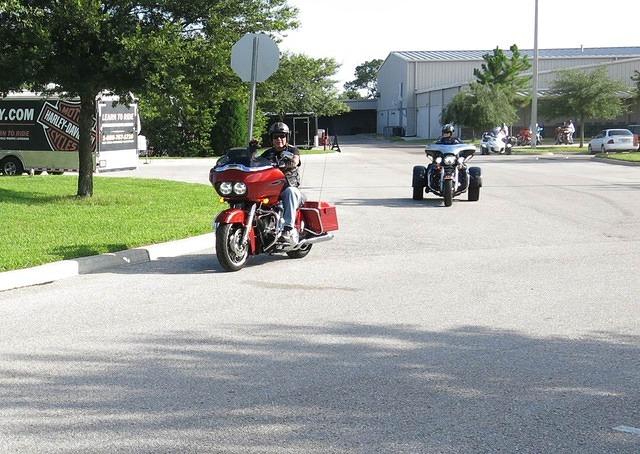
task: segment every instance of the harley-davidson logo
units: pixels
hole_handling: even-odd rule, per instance
[[[41,111],[37,121],[43,126],[48,143],[53,151],[78,151],[79,145],[79,126],[80,102],[58,101],[54,103],[46,102]],[[95,148],[95,131],[92,131],[91,138],[92,148]]]

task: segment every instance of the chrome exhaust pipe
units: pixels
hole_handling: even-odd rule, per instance
[[[311,238],[305,239],[300,240],[298,244],[290,250],[296,250],[309,245],[322,242],[328,241],[334,238],[334,235],[331,233],[325,233],[323,235]]]

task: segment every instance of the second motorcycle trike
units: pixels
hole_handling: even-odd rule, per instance
[[[448,207],[452,205],[453,197],[468,191],[468,201],[475,201],[479,200],[480,189],[482,185],[481,171],[480,167],[467,167],[467,163],[473,156],[477,149],[473,145],[465,144],[431,144],[425,150],[426,155],[432,162],[427,166],[414,166],[412,184],[414,200],[422,200],[426,192],[431,192],[444,199],[444,205]]]

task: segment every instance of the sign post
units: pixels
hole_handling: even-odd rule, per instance
[[[534,49],[533,72],[532,104],[531,111],[531,125],[530,127],[532,139],[531,144],[531,148],[535,149],[536,147],[538,134],[537,127],[538,122],[537,117],[538,87],[538,0],[535,0],[534,29]]]
[[[255,99],[257,82],[263,82],[275,72],[279,65],[279,50],[275,41],[267,35],[262,33],[247,33],[238,41],[232,46],[231,66],[234,71],[243,81],[251,83],[250,99],[249,104],[249,141],[252,139],[255,113]]]

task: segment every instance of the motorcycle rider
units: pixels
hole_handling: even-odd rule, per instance
[[[455,129],[452,124],[448,123],[443,126],[442,131],[442,136],[434,144],[443,144],[448,145],[464,143],[460,139],[454,136]]]
[[[281,198],[284,210],[283,217],[284,224],[283,228],[282,239],[291,245],[297,244],[299,240],[298,233],[295,227],[296,210],[301,206],[304,201],[303,196],[299,188],[300,182],[300,177],[297,169],[301,165],[299,149],[288,144],[290,133],[289,127],[284,122],[276,122],[269,128],[269,135],[272,143],[272,147],[263,152],[261,156],[268,159],[281,167],[285,175],[287,182],[287,186],[281,194]],[[284,152],[291,157],[286,159]]]
[[[500,137],[502,141],[506,143],[509,137],[509,129],[507,125],[503,122],[501,127],[500,130]]]
[[[442,131],[442,136],[438,140],[434,142],[435,144],[448,145],[462,144],[464,142],[457,137],[454,136],[455,129],[453,124],[448,123],[443,126]],[[466,185],[466,172],[461,172],[459,175],[461,185]],[[430,174],[432,168],[435,164],[432,161],[427,167],[427,173]]]
[[[575,133],[575,127],[572,121],[573,120],[568,120],[567,126],[568,134],[569,134],[568,139],[569,144],[573,144],[574,140],[573,137]]]
[[[571,129],[568,121],[564,121],[562,125],[556,128],[556,145],[561,144],[568,144],[572,143]],[[571,126],[573,126],[572,122]],[[575,126],[574,129],[575,132]]]
[[[535,125],[536,131],[536,138],[537,144],[542,144],[543,138],[544,126],[545,125],[536,123]]]

